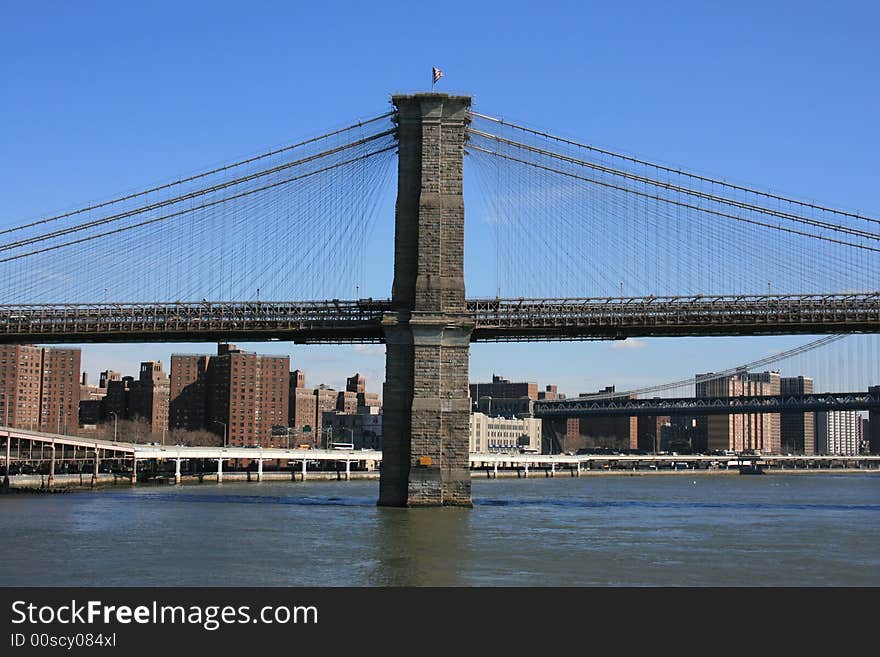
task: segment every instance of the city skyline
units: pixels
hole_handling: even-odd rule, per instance
[[[670,163],[684,163],[733,181],[762,181],[762,186],[871,213],[877,206],[871,176],[880,147],[872,127],[878,91],[870,84],[877,57],[859,37],[877,13],[871,5],[849,13],[817,6],[794,14],[761,4],[762,12],[786,18],[787,33],[754,24],[741,9],[641,7],[642,21],[631,22],[630,9],[562,3],[556,10],[573,24],[599,25],[627,21],[640,48],[624,52],[603,30],[591,30],[591,39],[564,38],[552,50],[533,50],[512,42],[481,49],[474,26],[450,24],[451,18],[410,7],[422,15],[420,34],[392,34],[410,54],[406,59],[365,47],[361,31],[348,25],[328,44],[308,33],[292,51],[278,50],[273,41],[244,31],[237,56],[195,88],[189,83],[205,51],[226,62],[219,35],[182,33],[150,16],[135,16],[141,28],[123,38],[103,30],[100,10],[89,16],[61,6],[48,18],[32,7],[5,6],[6,25],[40,23],[45,35],[38,45],[13,32],[3,41],[7,61],[17,63],[6,72],[10,97],[30,98],[27,106],[9,102],[0,111],[5,124],[17,126],[4,144],[11,166],[0,180],[0,225],[5,226],[198,169],[210,164],[345,123],[352,113],[386,109],[392,91],[426,88],[431,64],[445,70],[437,90],[474,93],[477,107],[488,112],[516,111],[512,118],[537,127],[554,126],[562,134]],[[806,342],[809,338],[640,339],[617,343],[473,345],[470,378],[486,378],[504,362],[506,377],[542,381],[547,370],[567,395],[617,384],[619,388],[637,387],[687,375],[682,365],[695,356],[711,370],[728,367]],[[383,380],[383,347],[299,347],[239,341],[242,348],[289,356],[332,386],[341,386],[347,370],[365,371],[373,381]],[[387,199],[370,246],[370,266],[352,296],[383,298],[389,296],[393,202]],[[258,33],[281,35],[285,25],[329,20],[328,7],[281,8],[247,19]],[[487,257],[466,251],[468,296],[494,295],[498,282]],[[136,370],[143,345],[102,345],[100,360],[115,370]],[[489,3],[476,11],[511,26],[539,10],[508,2],[500,14]],[[466,188],[468,245],[492,228]],[[151,358],[169,363],[171,351],[211,351],[212,343],[181,346],[150,345]],[[690,77],[702,76],[701,94],[695,99],[678,86],[679,68],[686,60]],[[378,39],[393,36],[367,9],[351,8]],[[162,88],[174,99],[174,109],[133,79],[158,81],[154,70],[162,70]],[[69,39],[71,25],[81,34],[94,34],[102,49]],[[102,369],[89,346],[82,344],[90,377]],[[460,49],[446,48],[443,35],[453,29],[462,36]],[[689,27],[700,22],[717,26],[710,37]],[[233,4],[213,18],[225,30]],[[119,62],[103,57],[104,47],[124,54]],[[667,34],[655,34],[650,26],[662,17]],[[132,8],[114,7],[114,21],[132,13]],[[50,98],[62,92],[74,101],[60,106]],[[641,57],[649,51],[654,65],[647,76]],[[166,35],[162,49],[150,48],[158,31]],[[321,98],[322,113],[299,100]],[[815,94],[809,90],[824,86],[837,94]],[[182,19],[196,10],[174,7]],[[838,103],[842,97],[863,99],[861,103]],[[244,72],[259,61],[257,77]],[[110,299],[126,294],[110,288]]]
[[[4,418],[10,426],[60,432],[67,433],[95,432],[112,418],[114,440],[119,420],[134,421],[122,434],[139,436],[144,430],[165,442],[166,431],[177,432],[175,441],[205,441],[205,433],[222,434],[223,445],[275,447],[295,442],[318,446],[340,440],[336,435],[348,433],[352,444],[382,450],[382,402],[380,394],[368,392],[364,374],[356,371],[338,390],[323,383],[307,386],[307,372],[292,367],[288,357],[253,353],[230,343],[218,343],[216,354],[173,353],[168,372],[158,360],[141,361],[137,377],[113,369],[102,370],[95,385],[80,368],[82,350],[24,345],[4,347],[0,380]],[[537,453],[596,447],[621,450],[707,452],[754,450],[766,454],[858,454],[864,443],[875,453],[877,446],[863,425],[867,412],[851,410],[826,411],[736,412],[700,416],[699,411],[626,415],[578,415],[576,404],[562,425],[538,410],[533,404],[568,397],[554,384],[511,380],[493,373],[490,381],[470,381],[470,450],[515,450],[524,443]],[[778,370],[750,371],[744,367],[735,371],[695,373],[693,397],[791,396],[816,392],[810,373],[785,377]],[[611,393],[624,394],[612,384],[598,391],[580,392],[576,398],[602,398]]]
[[[697,340],[730,343],[766,341],[755,353],[760,356],[772,356],[791,346],[799,346],[808,342],[808,336],[778,336],[754,338],[659,338],[583,344],[569,343],[561,345],[555,359],[533,366],[524,367],[519,361],[505,361],[484,353],[507,345],[482,344],[472,345],[470,381],[489,380],[495,374],[514,380],[556,385],[561,393],[571,396],[594,392],[610,384],[623,391],[690,378],[699,371],[718,372],[738,367],[752,360],[731,360],[731,356],[718,356],[719,360],[695,367],[693,359],[682,359],[680,351],[686,354],[692,349],[685,344]],[[268,355],[290,356],[291,368],[308,371],[309,380],[344,390],[347,376],[355,370],[365,375],[370,389],[381,394],[381,386],[385,376],[384,345],[327,345],[289,346],[276,342],[235,342],[241,349]],[[90,381],[97,380],[101,371],[108,370],[138,372],[144,353],[170,367],[172,354],[198,354],[216,352],[217,343],[153,343],[138,346],[136,350],[129,345],[53,345],[82,350],[82,371],[87,373]],[[823,356],[815,356],[812,364],[794,364],[784,361],[769,368],[786,376],[810,375],[816,382],[817,392],[849,389],[845,383],[837,383],[835,372],[822,381],[821,370],[829,370]],[[566,359],[566,348],[592,347],[594,352],[618,359],[618,366],[608,365],[585,376],[578,377],[567,374],[573,366]],[[861,389],[880,381],[880,364],[868,365],[861,372],[866,381],[852,383],[851,389]],[[864,339],[879,342],[874,336],[850,336],[855,339]],[[779,349],[767,348],[767,340],[779,343]],[[655,367],[650,375],[638,374],[647,367]],[[662,349],[672,342],[681,349]],[[813,375],[802,371],[805,367],[812,369]],[[623,346],[632,341],[640,346]],[[726,343],[718,352],[724,354]]]

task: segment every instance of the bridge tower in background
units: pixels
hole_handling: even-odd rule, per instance
[[[383,460],[380,482],[379,506],[472,506],[468,450],[470,404],[468,387],[469,343],[475,320],[467,314],[464,279],[464,207],[462,190],[464,145],[471,97],[432,93],[394,96],[399,145],[392,310],[382,319],[386,344],[386,376],[383,413]]]

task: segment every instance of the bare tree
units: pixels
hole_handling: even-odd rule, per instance
[[[167,441],[171,444],[189,446],[223,446],[223,438],[212,432],[205,430],[170,429]]]

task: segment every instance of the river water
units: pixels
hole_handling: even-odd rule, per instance
[[[815,474],[747,476],[598,476],[473,481],[474,509],[405,509],[377,508],[378,481],[226,483],[122,488],[54,495],[13,495],[0,497],[3,555],[0,561],[0,586],[595,586],[880,585],[880,474]]]

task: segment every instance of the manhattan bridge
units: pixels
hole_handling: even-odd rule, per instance
[[[311,138],[136,192],[0,229],[0,343],[287,341],[299,344],[385,343],[386,353],[380,505],[470,505],[468,361],[471,342],[610,340],[645,337],[821,335],[804,349],[822,348],[844,336],[880,333],[880,218],[776,194],[597,147],[476,111],[469,96],[424,93],[392,96],[392,110]],[[392,265],[369,257],[371,236],[383,226],[382,200],[396,187],[392,285],[388,298],[360,298],[358,282],[372,269]],[[476,221],[491,236],[497,294],[473,299],[465,293],[465,235]],[[751,401],[742,408],[877,409],[880,392],[855,391]],[[539,413],[639,413],[611,396],[604,407],[598,399],[544,403]],[[465,188],[480,198],[480,217],[465,213]],[[855,367],[873,367],[880,357],[866,346]],[[645,412],[664,412],[655,401]]]

